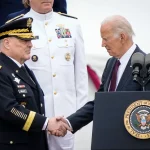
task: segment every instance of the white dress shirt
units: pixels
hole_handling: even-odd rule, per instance
[[[120,65],[118,69],[117,76],[116,87],[116,89],[118,85],[123,74],[129,60],[136,48],[136,46],[134,43],[130,48],[119,60],[121,64]]]

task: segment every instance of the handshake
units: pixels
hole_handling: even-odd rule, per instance
[[[72,130],[72,129],[69,125],[67,121],[64,117],[60,116],[61,117],[55,117],[48,120],[48,122],[47,129],[45,130],[47,130],[49,134],[54,135],[59,137],[62,136],[62,137],[66,135],[67,134],[67,130],[71,132]]]

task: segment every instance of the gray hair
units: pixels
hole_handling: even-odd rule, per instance
[[[30,3],[29,0],[22,0],[22,4],[23,4],[25,8],[29,8],[30,7]]]
[[[2,40],[0,40],[0,48],[2,44]]]
[[[129,23],[127,19],[122,16],[117,15],[113,15],[113,16],[108,17],[100,24],[102,25],[107,23],[111,23],[112,25],[112,29],[114,33],[114,36],[117,36],[122,32],[126,33],[131,39],[135,34],[130,23]]]
[[[0,53],[2,50],[2,44],[3,40],[0,40]]]

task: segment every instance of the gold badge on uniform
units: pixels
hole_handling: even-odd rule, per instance
[[[65,57],[66,61],[70,61],[71,57],[71,54],[70,53],[66,53]]]
[[[32,21],[32,19],[30,17],[27,21],[27,27],[31,27]]]
[[[26,106],[26,102],[21,102],[21,104],[24,108]]]
[[[39,61],[38,60],[38,56],[34,55],[31,57],[31,58],[33,62]]]

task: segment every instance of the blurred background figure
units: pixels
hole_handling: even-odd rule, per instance
[[[8,15],[9,14],[14,12],[19,11],[25,8],[24,7],[22,4],[22,1],[20,0],[0,0],[0,25],[4,24],[5,20]]]
[[[26,14],[30,9],[29,2],[29,0],[1,0],[0,3],[0,26],[6,22],[8,20],[22,14]],[[58,12],[67,13],[67,4],[66,0],[55,0],[54,3],[53,7],[53,11]]]

